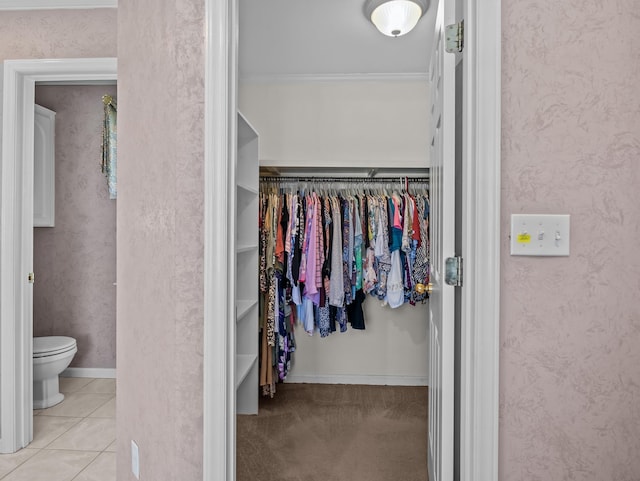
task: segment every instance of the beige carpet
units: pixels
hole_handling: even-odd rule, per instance
[[[278,391],[273,399],[261,398],[259,416],[237,416],[237,481],[427,481],[427,387],[296,384],[278,384]]]

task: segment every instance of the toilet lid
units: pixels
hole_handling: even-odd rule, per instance
[[[53,356],[54,355],[72,350],[76,347],[76,341],[74,338],[63,336],[47,336],[43,337],[33,337],[33,357]]]

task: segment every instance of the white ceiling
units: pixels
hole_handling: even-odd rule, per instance
[[[364,0],[239,0],[240,15],[239,66],[241,78],[290,76],[325,76],[351,74],[381,74],[385,75],[404,74],[426,74],[435,22],[435,7],[433,2],[414,30],[401,37],[393,38],[382,35],[363,14]]]

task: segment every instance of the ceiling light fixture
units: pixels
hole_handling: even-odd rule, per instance
[[[364,6],[364,11],[366,16],[376,27],[379,31],[385,35],[395,37],[404,35],[413,29],[419,20],[426,11],[429,5],[429,0],[367,0]]]

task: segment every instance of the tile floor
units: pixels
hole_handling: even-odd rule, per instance
[[[13,454],[0,455],[0,481],[116,481],[116,464],[115,441],[116,434],[115,407],[116,392],[114,379],[60,378],[60,389],[65,395],[64,402],[47,409],[34,411],[34,440],[28,447]]]

